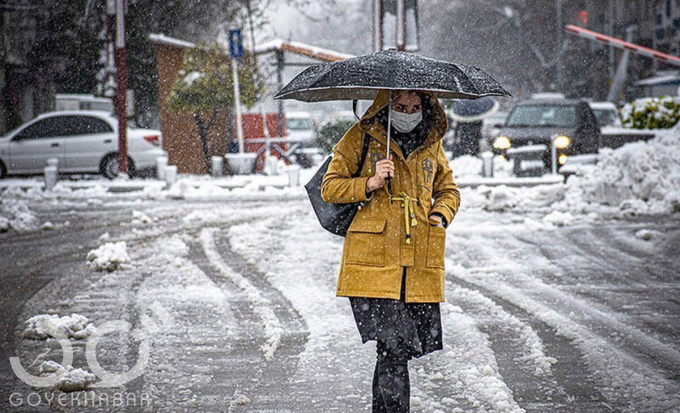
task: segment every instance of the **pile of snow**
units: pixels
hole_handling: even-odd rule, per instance
[[[574,217],[571,213],[567,212],[554,211],[543,218],[543,222],[552,224],[556,226],[567,226],[574,222]]]
[[[466,155],[455,158],[450,161],[450,166],[454,174],[454,179],[459,177],[466,176],[480,176],[482,172],[482,159],[478,157],[469,155]]]
[[[140,226],[152,224],[154,221],[150,216],[143,212],[135,210],[133,210],[132,213],[132,225]]]
[[[658,236],[662,234],[657,231],[645,229],[642,229],[635,232],[635,237],[638,239],[645,241],[649,241]]]
[[[657,137],[648,141],[633,142],[616,149],[602,149],[599,154],[597,165],[582,167],[575,176],[570,177],[567,183],[568,189],[568,197],[573,205],[584,202],[618,207],[622,210],[640,213],[663,213],[680,212],[680,129],[676,129],[660,133]]]
[[[680,128],[659,132],[656,138],[647,141],[632,142],[616,149],[600,149],[597,165],[578,165],[575,175],[569,177],[566,184],[556,184],[522,187],[510,187],[503,185],[461,189],[461,208],[475,208],[496,212],[508,211],[523,212],[529,211],[556,212],[545,217],[544,222],[559,226],[569,225],[575,217],[566,214],[585,214],[593,212],[652,214],[680,212]],[[461,157],[451,162],[452,168],[458,167],[460,171],[454,173],[464,175],[478,168],[474,157]]]
[[[40,367],[40,371],[41,375],[55,374],[59,377],[56,388],[64,392],[74,392],[89,389],[90,385],[96,380],[96,376],[80,368],[75,369],[73,366],[69,365],[65,368],[60,364],[55,361],[50,360],[42,363]]]
[[[475,189],[471,188],[461,188],[461,207],[466,208],[477,208],[489,211],[498,212],[511,210],[524,211],[539,209],[551,208],[557,203],[564,200],[565,194],[565,189],[564,185],[542,185],[531,187],[509,187],[504,185],[494,186],[493,187],[482,185]]]
[[[29,208],[26,201],[11,197],[11,194],[6,191],[0,200],[0,232],[6,232],[12,229],[19,231],[27,231],[39,229],[39,224],[38,220],[34,214]]]
[[[130,263],[131,261],[127,253],[126,243],[123,241],[119,242],[107,243],[96,249],[88,252],[87,256],[87,260],[92,268],[98,271],[106,271],[111,272],[116,270],[119,268],[124,268],[124,264]]]
[[[23,338],[38,340],[45,340],[51,337],[55,338],[59,331],[65,334],[66,337],[78,340],[88,338],[92,333],[96,331],[96,327],[84,316],[75,313],[70,316],[63,316],[43,314],[34,316],[26,320],[27,326],[23,333]]]
[[[453,159],[449,163],[454,175],[454,180],[460,178],[476,178],[482,176],[483,162],[480,157],[469,155],[465,155]],[[494,177],[508,177],[512,175],[513,167],[513,162],[499,156],[494,156],[493,161],[493,169]]]

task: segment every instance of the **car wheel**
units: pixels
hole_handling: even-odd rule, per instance
[[[4,179],[5,178],[7,174],[7,170],[3,162],[0,161],[0,179]]]
[[[105,157],[102,161],[100,167],[100,173],[105,177],[109,179],[114,179],[118,177],[119,171],[118,154],[110,154]],[[134,175],[134,165],[131,159],[128,156],[128,175],[132,178]]]

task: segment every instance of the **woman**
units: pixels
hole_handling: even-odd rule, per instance
[[[373,379],[373,412],[408,412],[410,395],[408,360],[443,348],[439,303],[444,301],[444,261],[445,229],[451,222],[459,208],[460,198],[441,141],[447,129],[446,116],[436,97],[431,93],[415,91],[392,91],[393,102],[389,108],[389,91],[382,90],[358,123],[352,126],[334,148],[334,155],[321,185],[323,201],[338,203],[363,201],[348,230],[344,245],[336,295],[349,297],[355,320],[363,342],[377,340],[377,358]],[[359,164],[366,133],[369,137],[368,155],[358,178],[351,178]],[[386,157],[388,110],[392,124],[390,154]]]

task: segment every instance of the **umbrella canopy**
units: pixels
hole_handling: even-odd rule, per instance
[[[460,100],[455,103],[450,114],[453,119],[459,122],[467,123],[480,121],[498,110],[500,105],[497,101],[489,97],[484,97],[479,99],[469,100]]]
[[[387,50],[339,61],[315,65],[308,68],[299,74],[275,95],[274,99],[294,99],[307,102],[314,102],[338,100],[373,100],[380,89],[401,90],[419,90],[433,92],[439,98],[472,99],[488,96],[512,97],[503,87],[490,76],[476,67],[458,64],[427,58],[407,52]]]

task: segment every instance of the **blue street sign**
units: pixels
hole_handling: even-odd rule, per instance
[[[243,57],[243,51],[241,31],[240,29],[229,29],[229,47],[230,57],[233,59],[238,59]]]

